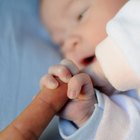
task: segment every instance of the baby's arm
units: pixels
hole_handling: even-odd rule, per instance
[[[61,117],[71,121],[76,125],[79,127],[81,127],[89,118],[93,112],[94,110],[94,106],[96,102],[94,90],[93,85],[89,76],[85,73],[79,73],[79,72],[78,68],[70,61],[68,60],[64,60],[60,63],[62,64],[52,66],[49,70],[49,74],[43,77],[41,81],[41,85],[44,86],[46,86],[48,88],[55,89],[58,85],[57,81],[56,76],[62,80],[63,82],[68,83],[68,87],[67,94],[68,98],[71,99],[66,105],[64,109],[60,114]]]
[[[67,85],[62,82],[59,79],[59,87],[56,89],[55,90],[51,90],[47,88],[43,88],[39,93],[28,107],[9,125],[6,129],[1,132],[0,133],[0,139],[3,140],[37,140],[43,131],[57,112],[62,108],[67,101],[68,99],[66,94],[67,86]]]
[[[134,130],[138,130],[140,121],[140,117],[139,112],[140,111],[139,104],[139,100],[132,97],[126,95],[120,94],[113,95],[109,97],[97,91],[94,92],[93,87],[89,78],[88,75],[81,75],[78,70],[74,69],[74,74],[72,68],[75,66],[69,67],[74,64],[68,64],[63,62],[61,65],[57,65],[50,68],[49,75],[45,76],[41,81],[42,85],[53,89],[57,87],[58,85],[56,78],[56,76],[60,77],[64,82],[68,83],[68,91],[69,91],[69,88],[76,89],[78,92],[81,88],[87,92],[82,92],[82,97],[79,92],[73,96],[72,97],[71,92],[66,92],[69,98],[71,98],[62,111],[60,115],[61,116],[60,121],[59,128],[61,136],[65,139],[72,140],[83,140],[104,139],[104,138],[112,140],[124,139],[131,136],[134,139],[139,137],[139,131],[131,131]],[[94,96],[96,92],[98,102],[97,104]],[[67,77],[68,75],[68,79],[63,77]]]

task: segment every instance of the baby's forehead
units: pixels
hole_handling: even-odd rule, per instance
[[[41,8],[42,8],[44,12],[46,17],[48,18],[46,19],[53,20],[54,22],[54,18],[56,20],[62,18],[66,18],[64,17],[68,14],[66,13],[69,13],[70,9],[69,7],[71,4],[72,3],[75,1],[80,1],[78,0],[42,0]]]
[[[42,2],[48,7],[46,8],[51,7],[55,7],[55,8],[61,7],[61,8],[69,6],[72,2],[77,1],[75,0],[42,0]],[[57,10],[58,9],[56,9],[56,10]]]
[[[60,28],[60,26],[64,28],[65,25],[68,25],[65,23],[69,23],[70,24],[72,22],[71,19],[72,16],[71,16],[74,12],[74,15],[76,10],[73,10],[78,8],[79,7],[74,8],[77,3],[78,2],[79,2],[78,4],[84,1],[87,1],[85,0],[43,0],[43,3],[42,4],[44,8],[43,9],[45,17],[45,21],[47,26],[50,30],[50,32],[54,31],[54,28],[56,33],[56,29]]]
[[[44,5],[45,5],[47,11],[51,10],[49,11],[53,12],[57,11],[59,14],[61,11],[66,12],[67,12],[70,7],[72,7],[78,3],[76,2],[81,2],[84,0],[42,0]]]

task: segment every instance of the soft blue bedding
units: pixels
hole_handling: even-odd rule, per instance
[[[51,42],[48,35],[45,31],[40,22],[38,10],[39,10],[39,0],[0,0],[0,131],[4,128],[24,109],[31,101],[33,96],[38,92],[39,88],[39,80],[42,75],[46,73],[49,66],[53,64],[58,63],[60,59],[60,56],[55,46]],[[60,139],[57,128],[56,124],[57,118],[53,121],[48,129],[47,133],[44,133],[45,137],[43,135],[40,139],[54,140],[58,140]]]

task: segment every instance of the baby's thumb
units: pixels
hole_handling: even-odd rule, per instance
[[[59,63],[67,67],[71,73],[73,75],[78,74],[80,72],[78,68],[73,62],[73,61],[66,59],[64,59]]]

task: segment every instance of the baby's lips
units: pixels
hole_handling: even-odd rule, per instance
[[[94,62],[95,58],[95,56],[93,55],[91,56],[86,57],[82,59],[81,60],[81,64],[85,66],[87,66]]]

